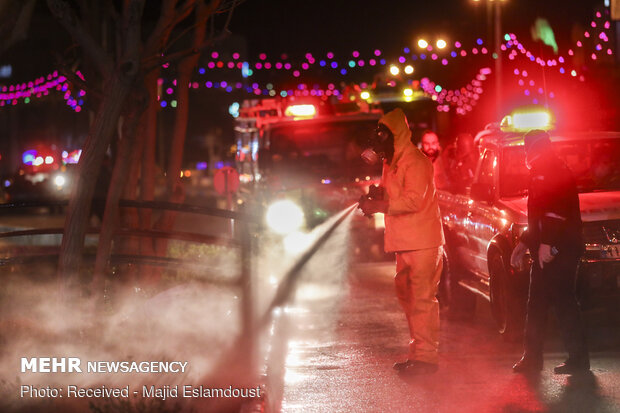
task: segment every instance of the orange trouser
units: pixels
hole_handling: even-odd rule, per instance
[[[431,363],[438,363],[439,327],[439,306],[436,296],[443,265],[443,246],[432,248],[412,251],[396,252],[396,267],[397,273],[395,277],[396,295],[405,313],[410,331],[411,340],[409,344],[409,360],[416,360]]]

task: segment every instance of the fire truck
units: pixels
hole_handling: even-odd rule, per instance
[[[375,128],[383,112],[369,109],[367,104],[353,101],[335,103],[319,98],[295,97],[286,99],[246,100],[241,106],[235,122],[236,163],[241,183],[238,202],[243,207],[262,210],[269,230],[283,237],[299,237],[299,233],[307,232],[337,212],[356,202],[362,194],[367,193],[369,186],[380,181],[381,167],[365,165],[360,156],[366,142]],[[383,217],[364,218],[360,212],[353,221],[354,253],[360,257],[376,260],[383,258]]]

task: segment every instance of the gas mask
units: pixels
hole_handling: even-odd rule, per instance
[[[373,165],[382,160],[391,160],[394,153],[394,138],[393,134],[389,128],[383,124],[380,123],[374,131],[367,144],[367,148],[361,154],[362,159],[369,165]]]

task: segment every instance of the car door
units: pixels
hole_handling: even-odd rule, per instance
[[[472,189],[472,200],[469,204],[468,216],[466,222],[468,237],[468,241],[467,245],[469,257],[467,260],[469,266],[469,270],[484,278],[488,278],[487,253],[488,245],[493,237],[497,232],[495,225],[495,220],[496,210],[493,204],[496,198],[498,178],[498,155],[495,149],[486,149],[482,157],[479,167],[479,172],[474,186],[478,188],[484,188],[483,194],[476,194]]]

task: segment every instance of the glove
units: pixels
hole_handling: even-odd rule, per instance
[[[519,271],[522,271],[524,268],[523,260],[526,252],[529,248],[523,242],[519,242],[513,251],[510,258],[510,265]]]
[[[552,255],[551,248],[551,246],[547,244],[541,244],[539,248],[538,255],[538,259],[541,270],[542,269],[545,263],[549,263],[550,262],[554,259],[554,255]]]
[[[377,200],[383,200],[385,197],[385,192],[384,187],[375,185],[371,185],[369,188],[368,195],[367,193],[367,198]]]
[[[363,211],[364,215],[371,215],[378,212],[385,213],[388,208],[388,201],[370,199],[364,198],[366,199],[361,199],[358,207]]]

